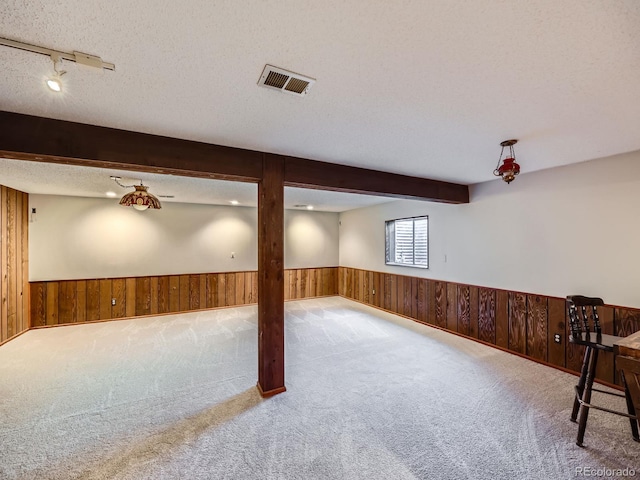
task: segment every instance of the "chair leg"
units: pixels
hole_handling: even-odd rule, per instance
[[[578,399],[578,395],[581,399],[583,394],[587,375],[589,362],[592,350],[592,348],[586,345],[581,372],[577,386],[577,394],[574,398],[573,408],[570,419],[573,422],[577,422],[576,421],[580,406]]]
[[[628,413],[635,416],[636,414],[635,408],[632,401],[629,389],[626,382],[626,378],[624,377],[624,373],[621,371],[622,378],[625,389],[625,396],[627,407]],[[633,439],[638,442],[640,442],[638,427],[638,419],[629,418],[630,421]]]
[[[590,403],[593,384],[594,383],[598,354],[598,349],[592,349],[589,360],[585,386],[581,398],[584,403]],[[583,443],[589,411],[589,407],[583,404],[580,409],[578,436],[576,443],[578,446],[583,447]]]

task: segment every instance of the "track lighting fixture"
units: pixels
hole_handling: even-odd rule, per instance
[[[55,92],[62,92],[62,82],[61,77],[67,72],[58,70],[58,65],[61,64],[62,60],[59,54],[55,53],[51,53],[51,57],[55,74],[47,79],[46,83],[49,89]]]
[[[86,66],[108,70],[115,71],[115,65],[112,63],[103,62],[101,58],[97,56],[75,51],[71,53],[61,51],[4,38],[0,38],[0,45],[49,56],[53,62],[55,74],[46,79],[45,83],[49,89],[55,92],[61,92],[63,89],[61,78],[66,72],[58,69],[63,60],[78,63]]]

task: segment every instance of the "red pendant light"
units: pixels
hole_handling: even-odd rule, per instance
[[[520,172],[520,165],[516,162],[514,149],[513,147],[517,142],[518,140],[512,139],[501,142],[501,151],[497,166],[493,173],[496,176],[500,177],[509,184]],[[504,160],[502,159],[505,147],[509,148],[508,154]]]

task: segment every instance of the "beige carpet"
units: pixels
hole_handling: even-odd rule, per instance
[[[640,477],[640,444],[632,441],[627,420],[601,412],[591,413],[583,450],[575,445],[576,425],[568,421],[575,377],[461,338],[336,297],[286,303],[287,392],[264,401],[257,394],[257,309],[249,307],[31,331],[0,348],[0,479],[522,479],[576,479],[576,469],[636,469]]]

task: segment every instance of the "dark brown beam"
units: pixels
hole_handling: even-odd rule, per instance
[[[258,389],[263,397],[274,395],[285,391],[284,376],[284,157],[264,153],[262,179],[258,185],[258,337],[258,362]]]
[[[451,183],[349,166],[292,157],[285,157],[285,182],[286,186],[307,188],[383,196],[396,198],[426,200],[447,203],[469,203],[469,186]]]
[[[231,180],[258,182],[262,173],[262,156],[260,152],[90,125],[0,111],[0,157],[79,165]],[[451,203],[469,203],[468,187],[463,185],[293,157],[285,157],[285,184],[289,186],[412,199]]]
[[[258,182],[262,173],[262,153],[236,148],[115,129],[0,111],[0,157],[41,161],[107,168],[124,169],[229,180]]]

